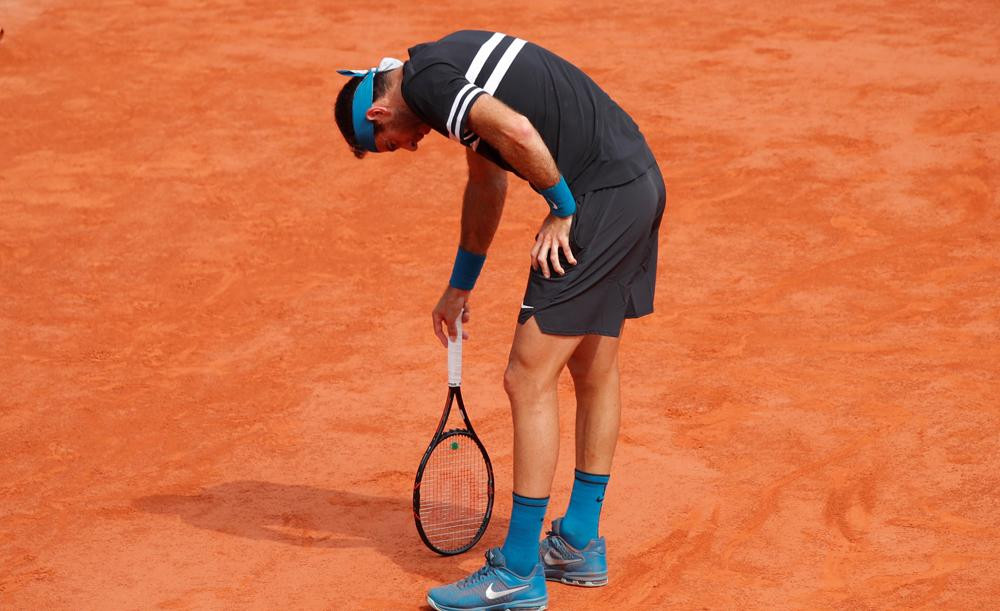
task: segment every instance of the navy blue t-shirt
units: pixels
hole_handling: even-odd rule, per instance
[[[442,134],[459,142],[508,171],[516,172],[496,150],[467,127],[469,108],[479,96],[489,93],[528,119],[539,133],[575,195],[626,183],[644,173],[655,161],[637,125],[595,82],[572,64],[541,47],[518,38],[495,32],[464,30],[446,36],[438,41],[413,46],[403,68],[402,93],[404,100],[420,119]]]

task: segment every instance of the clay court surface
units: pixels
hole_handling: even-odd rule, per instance
[[[410,512],[412,477],[445,399],[445,353],[431,333],[430,312],[447,281],[456,246],[465,161],[460,147],[432,133],[419,151],[355,161],[330,119],[341,67],[361,68],[464,26],[504,31],[547,46],[586,70],[638,121],[659,160],[668,186],[655,315],[626,325],[622,349],[624,424],[602,522],[611,560],[611,586],[589,591],[550,583],[551,609],[988,609],[1000,600],[1000,197],[1000,23],[994,2],[739,3],[503,2],[389,3],[380,12],[342,3],[92,2],[11,3],[0,6],[0,320],[0,609],[417,609],[428,588],[479,568],[485,548],[501,543],[511,503],[511,436],[502,376],[527,274],[528,252],[546,206],[525,184],[513,180],[505,216],[473,299],[463,392],[497,470],[496,516],[479,547],[462,557],[435,557],[418,542]],[[573,395],[568,375],[562,385],[563,444],[549,516],[564,510],[572,478]]]

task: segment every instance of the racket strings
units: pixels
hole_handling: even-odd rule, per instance
[[[461,549],[476,537],[484,521],[489,503],[487,466],[478,446],[471,438],[461,435],[454,435],[440,441],[433,451],[425,467],[420,487],[420,518],[425,535],[434,546],[444,551]]]

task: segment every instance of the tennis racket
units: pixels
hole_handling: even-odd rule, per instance
[[[490,521],[494,497],[494,482],[492,466],[487,451],[473,429],[461,395],[462,325],[460,314],[456,322],[458,339],[448,342],[448,394],[443,413],[433,437],[420,463],[416,476],[413,495],[413,509],[416,528],[424,544],[433,551],[442,555],[455,555],[469,550],[479,541]],[[465,427],[445,430],[452,407],[457,402]]]

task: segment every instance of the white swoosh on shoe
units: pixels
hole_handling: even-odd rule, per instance
[[[500,597],[514,593],[528,588],[531,585],[525,585],[505,590],[497,591],[493,590],[494,583],[491,582],[485,592],[487,599],[494,600]]]
[[[579,562],[579,559],[567,559],[559,558],[553,555],[552,550],[548,550],[544,556],[544,560],[545,564],[550,565],[556,565],[554,566],[573,564]]]

